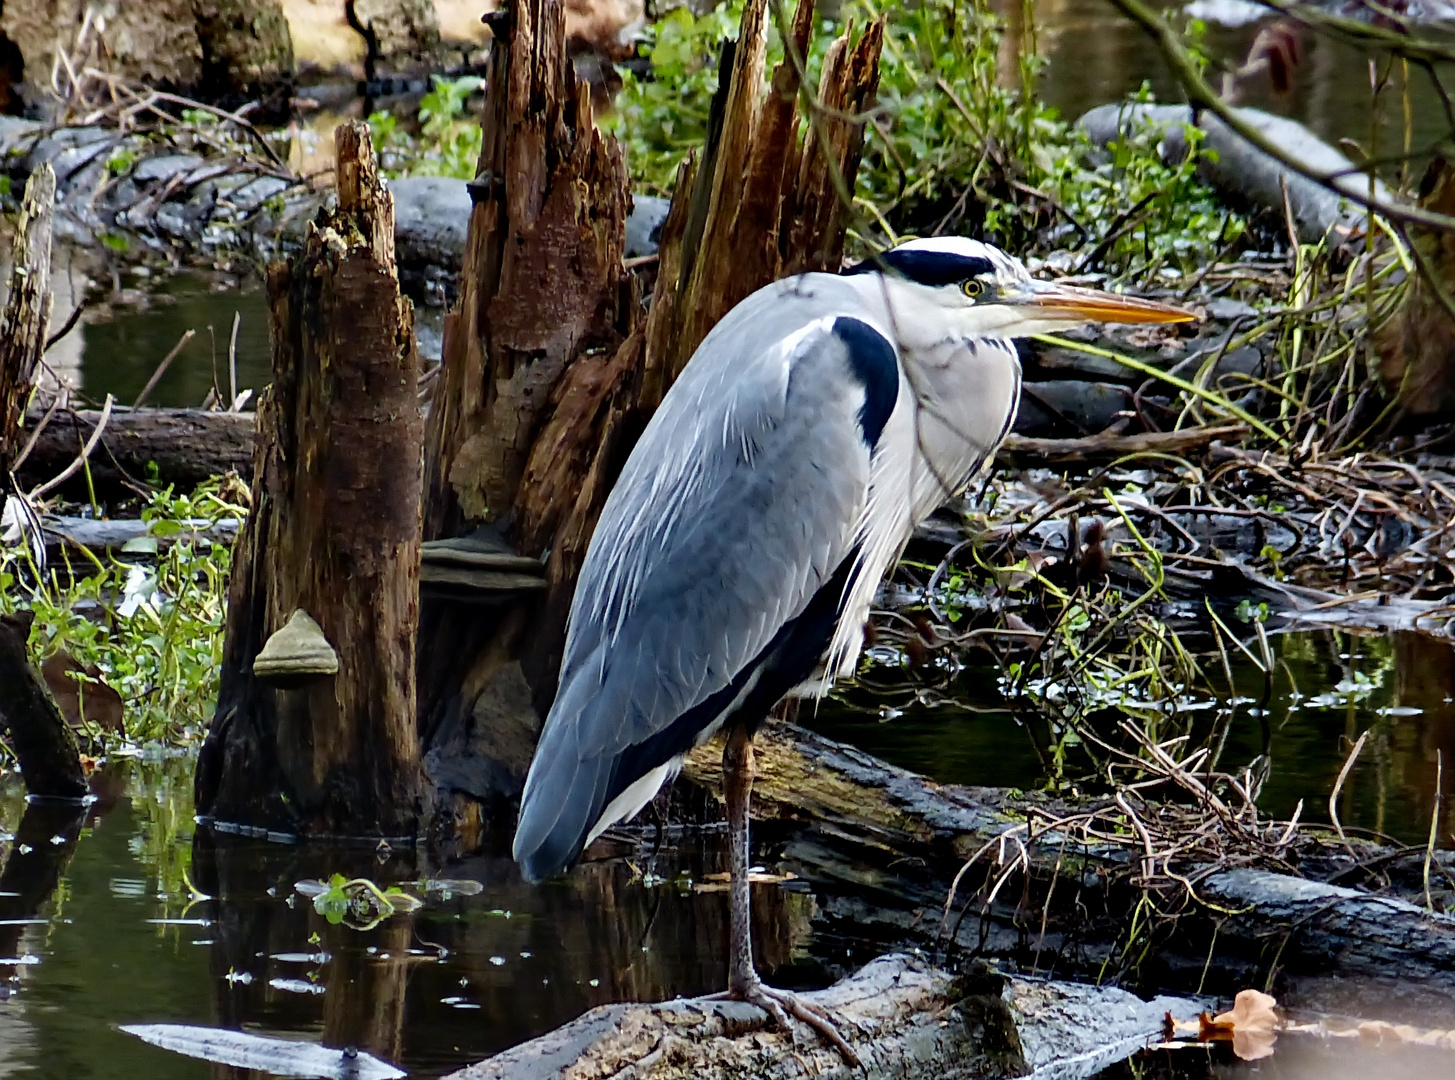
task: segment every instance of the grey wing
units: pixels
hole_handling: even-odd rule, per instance
[[[528,877],[540,879],[569,865],[607,805],[633,783],[683,753],[724,716],[717,707],[783,626],[796,617],[851,553],[869,488],[871,447],[862,425],[870,394],[834,317],[816,319],[806,328],[783,336],[731,316],[709,336],[653,418],[610,495],[592,540],[573,604],[558,696],[546,722],[527,781],[514,850]],[[893,366],[891,392],[898,392],[898,366],[893,347],[878,333],[877,364]]]

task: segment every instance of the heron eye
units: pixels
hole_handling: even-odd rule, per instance
[[[981,295],[984,291],[984,284],[975,279],[970,279],[962,283],[961,289],[964,295],[970,298],[975,298]]]

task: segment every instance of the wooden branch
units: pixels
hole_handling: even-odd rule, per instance
[[[26,788],[31,796],[71,800],[79,800],[87,794],[87,787],[81,766],[76,738],[51,697],[41,677],[29,660],[27,644],[33,616],[27,612],[19,615],[0,617],[0,727],[8,730]]]
[[[1248,432],[1244,425],[1222,425],[1191,428],[1170,432],[1152,432],[1130,435],[1102,433],[1084,437],[1063,439],[1031,438],[1010,434],[1003,443],[998,455],[1025,464],[1024,457],[1041,462],[1060,464],[1151,453],[1180,454],[1220,439],[1239,436]]]
[[[416,727],[415,660],[420,554],[421,419],[417,402],[418,364],[411,304],[400,296],[393,252],[393,201],[379,176],[366,125],[351,121],[336,129],[339,208],[311,227],[301,256],[268,272],[274,383],[260,405],[252,509],[236,546],[217,711],[198,762],[198,810],[225,820],[309,835],[413,837],[427,812]],[[309,616],[324,638],[291,655],[316,658],[312,668],[254,670],[262,651],[285,628],[306,633],[307,621],[294,621],[299,611]]]
[[[880,957],[835,986],[803,996],[841,1018],[869,1076],[892,1076],[906,1080],[938,1080],[945,1076],[1055,1076],[1068,1080],[1089,1076],[1160,1038],[1168,1012],[1183,1020],[1196,1016],[1201,1003],[1171,997],[1145,1002],[1122,990],[981,976],[957,981],[905,955]],[[752,1005],[706,999],[681,999],[656,1005],[623,1004],[599,1007],[557,1030],[450,1075],[446,1080],[560,1080],[570,1077],[696,1078],[732,1080],[863,1077],[867,1072],[849,1068],[837,1053],[808,1036],[765,1028],[766,1014]]]

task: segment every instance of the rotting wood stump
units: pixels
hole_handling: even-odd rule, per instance
[[[394,259],[393,199],[379,177],[366,125],[348,122],[336,130],[339,207],[310,226],[302,255],[268,271],[274,382],[259,409],[251,510],[235,550],[218,706],[196,770],[197,807],[218,821],[307,835],[413,837],[427,811],[415,722],[415,637],[418,619],[420,453],[422,434],[412,307],[399,293]],[[337,674],[322,668],[267,682],[254,673],[254,661],[281,627],[300,627],[299,611],[312,618],[336,656]]]
[[[618,346],[632,335],[640,305],[622,261],[630,198],[621,150],[594,127],[589,88],[578,80],[566,51],[564,6],[552,0],[526,0],[506,6],[489,66],[479,173],[471,185],[473,201],[458,308],[446,317],[442,368],[431,409],[426,446],[425,535],[430,542],[474,533],[479,557],[539,556],[560,532],[586,531],[616,470],[617,425],[608,401],[619,380]],[[451,599],[428,604],[420,636],[420,715],[430,769],[443,786],[492,802],[519,793],[543,710],[552,694],[569,591],[459,586]],[[517,501],[531,485],[522,482],[533,447],[552,414],[573,416],[557,454],[587,467],[590,475],[552,490],[553,517],[518,529]],[[446,836],[479,818],[468,798],[455,809],[465,820],[441,824]],[[574,366],[592,374],[563,390],[561,375]]]
[[[48,163],[31,173],[16,228],[8,294],[0,319],[0,512],[3,512],[11,480],[11,463],[19,452],[19,432],[34,375],[43,353],[53,303],[50,282],[52,221],[56,176]]]
[[[837,175],[852,187],[862,141],[862,123],[846,118],[875,99],[882,22],[834,44],[819,93],[835,113],[816,118],[807,151],[799,149],[798,70],[785,60],[764,90],[769,0],[749,0],[701,169],[684,168],[662,235],[657,283],[648,317],[622,264],[628,196],[620,149],[592,126],[588,97],[565,59],[562,8],[549,0],[510,4],[492,62],[459,309],[446,318],[442,376],[433,405],[426,449],[425,536],[431,542],[467,536],[483,558],[548,555],[540,588],[458,590],[452,599],[425,605],[420,646],[421,727],[430,775],[452,800],[439,832],[467,840],[484,807],[508,807],[520,793],[541,722],[554,695],[568,609],[593,528],[615,478],[655,406],[708,329],[739,300],[786,273],[838,267],[848,213],[838,203]],[[805,213],[827,231],[800,253],[789,225]],[[792,24],[798,54],[806,54],[812,21],[812,0],[803,0]]]

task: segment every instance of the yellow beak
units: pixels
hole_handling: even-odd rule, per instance
[[[1193,321],[1195,316],[1185,310],[1161,303],[1090,289],[1056,283],[1032,281],[1019,296],[1011,298],[1010,302],[1036,308],[1041,315],[1064,316],[1067,322],[1092,321],[1127,323],[1173,323]]]

